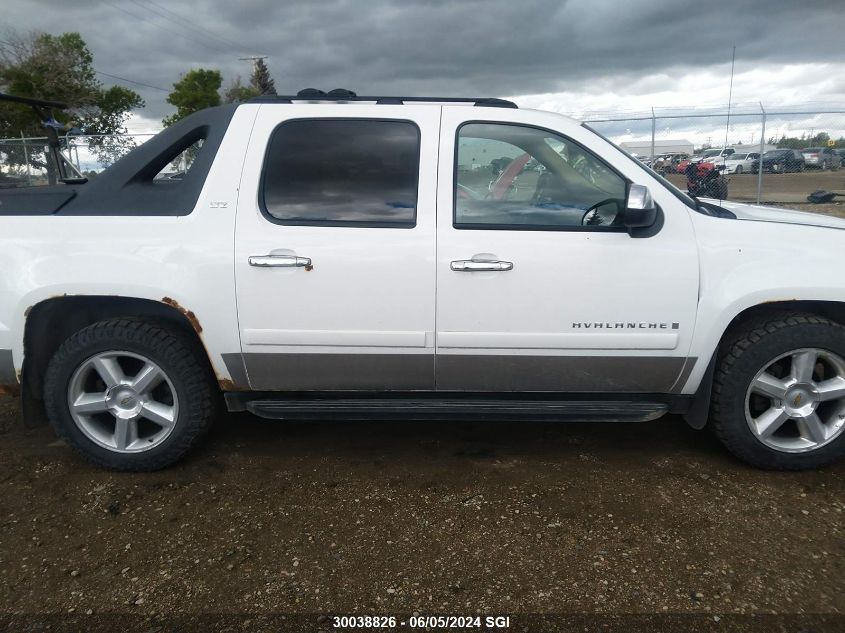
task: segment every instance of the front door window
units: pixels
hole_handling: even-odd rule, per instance
[[[573,141],[542,129],[515,125],[492,123],[469,123],[459,129],[454,224],[456,228],[489,228],[551,230],[621,228],[628,182],[593,154]]]

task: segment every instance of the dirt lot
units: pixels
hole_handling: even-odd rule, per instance
[[[223,415],[209,440],[182,465],[159,473],[131,475],[104,472],[87,465],[57,441],[49,428],[24,431],[15,420],[16,400],[0,396],[0,630],[63,630],[250,630],[302,631],[333,630],[330,614],[500,614],[513,616],[512,630],[692,631],[844,631],[845,621],[845,463],[823,471],[794,474],[757,472],[729,457],[708,433],[691,431],[678,417],[637,425],[509,423],[273,423],[246,416]],[[797,199],[815,188],[835,189],[830,172],[763,176],[777,182],[790,207],[845,217],[845,204],[808,205]],[[731,177],[731,198],[751,197],[757,180],[745,175]]]
[[[834,171],[808,170],[799,173],[763,174],[762,203],[779,204],[802,210],[821,212],[828,212],[845,217],[845,197],[836,198],[837,202],[831,205],[816,205],[807,203],[807,197],[812,191],[820,190],[845,192],[845,169]],[[757,174],[728,175],[729,182],[729,200],[752,202],[756,200]],[[686,176],[676,174],[667,176],[680,189],[686,190]]]
[[[695,630],[787,630],[842,631],[843,616],[830,616],[807,629],[804,619],[845,612],[845,463],[823,471],[787,474],[755,471],[730,458],[707,432],[694,432],[675,416],[644,424],[268,422],[244,415],[223,415],[209,440],[179,466],[158,473],[129,475],[99,471],[77,458],[45,428],[26,432],[14,421],[15,400],[0,397],[0,615],[45,613],[94,618],[122,614],[112,625],[129,631],[144,618],[220,613],[243,617],[231,630],[251,630],[261,613],[303,614],[304,623],[275,630],[317,630],[319,613],[452,614],[470,613],[523,614],[658,614],[667,618],[699,613]],[[736,614],[803,614],[786,627],[783,615],[753,618]]]

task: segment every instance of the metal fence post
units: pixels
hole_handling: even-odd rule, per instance
[[[26,139],[24,135],[23,131],[21,131],[21,137],[27,171],[27,177],[28,185],[32,187],[32,182],[31,167],[29,161],[29,157]]]
[[[652,118],[651,141],[651,151],[650,160],[653,162],[655,158],[655,145],[656,123],[656,119],[653,106],[652,109]]]
[[[761,121],[760,154],[758,161],[758,173],[756,197],[756,203],[759,205],[761,201],[763,167],[763,157],[765,142],[766,113],[761,101],[760,103],[761,115]]]

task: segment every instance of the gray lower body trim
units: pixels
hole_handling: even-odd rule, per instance
[[[437,355],[437,389],[446,391],[515,392],[586,392],[669,393],[683,368],[686,358],[682,357],[604,356],[531,356],[509,355]]]
[[[255,390],[312,391],[351,390],[396,390],[401,391],[434,390],[434,354],[331,354],[309,353],[245,353],[243,357],[251,388]]]
[[[248,390],[250,387],[244,363],[244,356],[240,353],[226,353],[221,355],[232,381],[233,388],[239,390]]]
[[[694,358],[654,356],[556,356],[478,355],[379,354],[257,353],[223,355],[235,384],[242,378],[235,375],[238,359],[242,356],[251,389],[265,391],[327,391],[366,390],[383,391],[447,391],[488,392],[607,392],[630,393],[671,393],[674,385],[683,385],[694,364]]]
[[[12,350],[0,349],[0,385],[16,385],[18,381],[13,361]]]
[[[686,359],[686,361],[670,392],[673,394],[679,394],[681,393],[695,366],[698,359],[695,357],[690,357]]]

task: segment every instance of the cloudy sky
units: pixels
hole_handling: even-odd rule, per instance
[[[247,80],[251,64],[238,58],[265,54],[279,93],[292,93],[304,87],[349,88],[363,94],[507,96],[521,105],[595,117],[656,110],[663,112],[726,106],[732,47],[738,47],[732,102],[737,112],[747,111],[761,101],[770,109],[845,109],[845,10],[842,0],[699,2],[652,0],[418,0],[193,0],[189,2],[159,0],[0,0],[0,29],[80,32],[88,43],[103,84],[121,83],[137,90],[148,104],[129,125],[135,131],[158,129],[161,118],[174,110],[164,100],[174,81],[191,67],[218,68],[228,81],[239,75]],[[657,132],[664,137],[695,136],[697,141],[713,135],[725,120],[661,120]],[[783,133],[832,125],[845,129],[845,113],[832,118],[800,116],[772,119],[770,128]],[[615,137],[641,137],[651,123],[607,124]],[[752,140],[757,126],[736,118],[730,142]],[[132,84],[109,75],[147,85]]]

